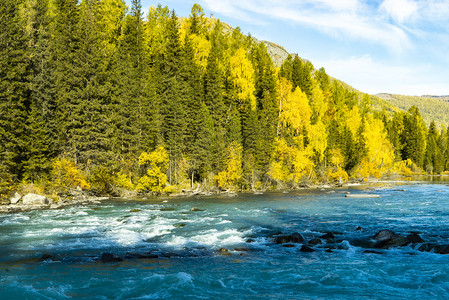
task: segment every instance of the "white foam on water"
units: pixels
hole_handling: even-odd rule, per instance
[[[216,224],[223,224],[232,223],[232,221],[227,220],[223,220],[220,222]]]
[[[111,231],[107,233],[107,238],[117,243],[122,246],[133,246],[141,242],[142,240],[142,235],[137,232],[122,228],[123,229],[115,230]]]
[[[84,216],[88,215],[88,213],[84,211],[79,211],[75,213],[74,216]]]
[[[245,241],[243,237],[250,232],[241,232],[235,229],[227,229],[223,231],[219,231],[216,229],[210,229],[198,235],[192,237],[192,241],[193,240],[201,244],[212,246],[221,247],[229,245],[238,244],[244,243]]]

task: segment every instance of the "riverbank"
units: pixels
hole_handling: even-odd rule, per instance
[[[204,191],[200,190],[183,190],[177,193],[173,193],[163,196],[158,196],[150,195],[114,197],[109,195],[93,196],[87,192],[80,190],[72,190],[69,196],[56,199],[52,196],[43,194],[28,193],[23,195],[16,193],[10,198],[8,203],[3,202],[0,206],[0,213],[14,213],[31,211],[36,210],[61,209],[65,207],[79,205],[99,204],[104,200],[117,198],[124,199],[138,199],[142,200],[157,199],[161,200],[191,197],[205,197],[215,195],[226,195],[230,197],[235,197],[242,193],[260,195],[269,192],[278,192],[287,193],[304,190],[333,192],[334,189],[349,188],[355,188],[359,187],[365,190],[374,191],[379,188],[388,188],[395,185],[415,182],[436,181],[445,181],[449,180],[449,176],[433,175],[417,175],[415,176],[398,176],[386,178],[369,180],[370,181],[353,180],[345,183],[331,184],[327,183],[317,184],[304,183],[298,187],[290,189],[256,190],[242,190],[238,191],[226,190],[216,190],[218,189]],[[29,200],[24,201],[27,197]]]

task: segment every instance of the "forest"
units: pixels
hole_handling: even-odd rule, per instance
[[[130,8],[121,0],[0,0],[0,169],[0,196],[6,197],[19,188],[31,188],[47,194],[57,193],[63,188],[82,189],[105,195],[123,195],[129,192],[158,195],[187,189],[216,190],[256,190],[293,188],[309,183],[341,183],[351,179],[362,180],[395,174],[406,175],[425,172],[436,174],[449,170],[449,130],[433,122],[426,124],[416,106],[395,113],[372,109],[369,95],[356,93],[297,55],[290,55],[280,67],[275,66],[263,44],[214,18],[207,18],[200,5],[194,4],[189,17],[179,17],[167,7],[153,6],[145,13],[139,0],[133,0]]]

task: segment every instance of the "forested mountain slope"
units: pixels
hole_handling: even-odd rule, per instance
[[[316,70],[311,62],[288,54],[280,64],[274,63],[267,46],[271,43],[261,43],[216,19],[206,18],[201,7],[195,4],[189,17],[179,18],[169,7],[153,6],[144,13],[139,0],[133,0],[129,9],[122,0],[5,0],[0,2],[2,35],[0,41],[0,195],[5,198],[20,185],[31,184],[48,193],[58,194],[64,188],[81,188],[104,194],[119,194],[125,191],[160,194],[184,188],[200,187],[207,190],[293,188],[308,182],[343,182],[350,178],[367,179],[384,175],[424,170],[440,173],[449,167],[448,131],[438,129],[433,123],[427,128],[417,107],[412,107],[405,112],[395,112],[394,107],[385,108],[381,100],[354,90],[347,85],[331,78],[323,68]]]
[[[381,93],[383,94],[377,94],[376,96],[382,99],[403,110],[407,110],[409,107],[414,106],[418,107],[421,113],[426,124],[430,124],[433,119],[437,125],[442,125],[446,127],[449,125],[449,96],[409,96],[389,94]]]

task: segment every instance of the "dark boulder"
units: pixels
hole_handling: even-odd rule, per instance
[[[377,242],[374,244],[374,248],[383,249],[387,249],[391,247],[401,247],[410,244],[410,241],[405,237],[401,235],[395,234],[393,231],[389,230],[381,230],[372,238]]]
[[[106,263],[109,262],[120,262],[124,259],[116,255],[109,253],[102,253],[101,260],[101,261]]]
[[[278,244],[293,243],[303,243],[304,241],[304,237],[300,234],[296,232],[290,235],[283,235],[275,237],[274,242]]]
[[[289,248],[293,248],[296,246],[292,244],[282,244],[282,247]]]
[[[291,235],[281,235],[283,236],[279,236],[275,237],[274,242],[278,244],[290,243],[291,241]]]
[[[363,228],[359,226],[356,228],[356,231],[363,231]]]
[[[126,259],[152,259],[160,257],[156,254],[150,253],[133,253],[128,252],[125,256]]]
[[[302,252],[315,252],[315,250],[306,245],[302,245],[301,249],[299,250]]]
[[[434,253],[443,254],[449,254],[449,245],[435,245],[433,251]]]
[[[408,235],[407,238],[410,243],[415,244],[422,243],[426,242],[416,233],[415,233]]]
[[[242,247],[238,247],[233,250],[235,251],[246,252],[250,250],[247,248]]]
[[[56,257],[50,254],[43,254],[39,260],[42,261],[58,261],[60,260]]]
[[[304,237],[300,234],[296,232],[291,235],[291,242],[296,243],[300,243],[304,242]]]
[[[318,245],[322,244],[322,243],[321,239],[317,238],[315,238],[308,241],[309,246],[310,245]]]
[[[336,238],[335,237],[334,233],[330,232],[329,232],[325,234],[319,237],[319,238],[328,240],[332,240]]]
[[[387,229],[383,230],[382,230],[377,233],[376,234],[373,238],[374,240],[379,241],[387,240],[392,239],[395,235],[396,234],[392,231]]]

